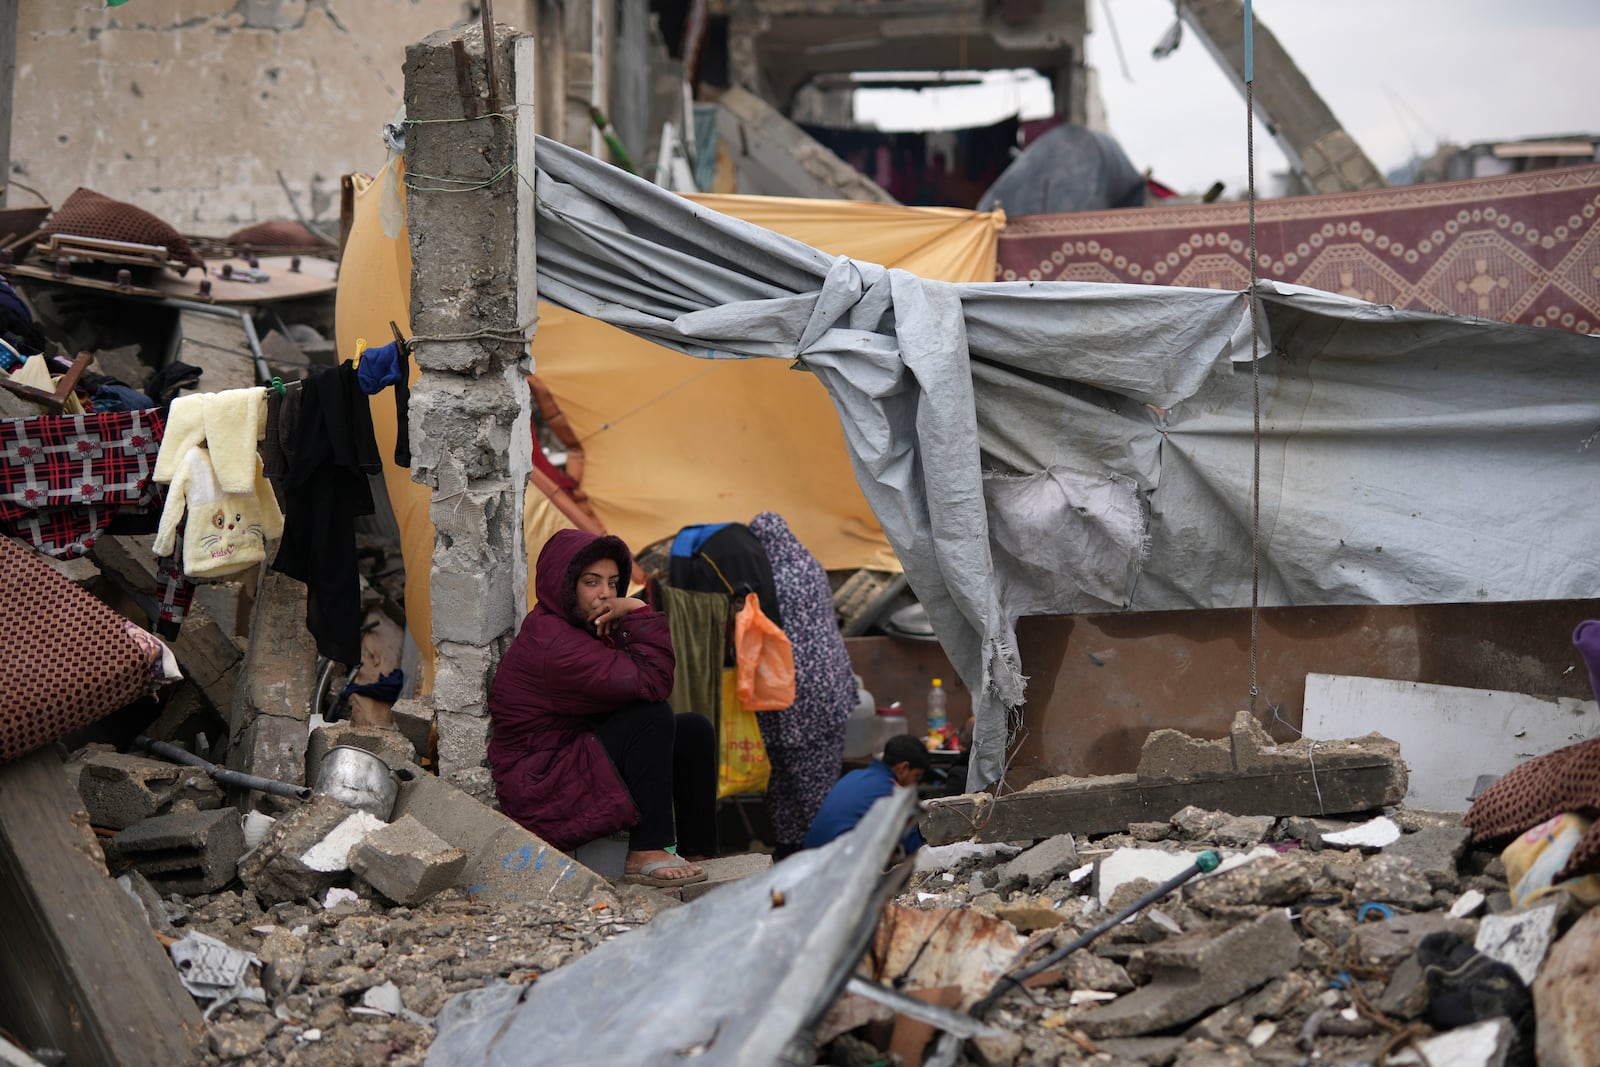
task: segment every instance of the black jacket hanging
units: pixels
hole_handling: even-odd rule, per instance
[[[354,526],[355,517],[375,512],[368,477],[382,470],[366,395],[360,389],[353,365],[349,362],[305,380],[284,489],[285,530],[273,568],[308,585],[307,627],[316,640],[319,654],[351,667],[360,662],[361,599]]]

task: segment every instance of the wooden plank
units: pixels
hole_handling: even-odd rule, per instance
[[[1165,821],[1187,805],[1239,815],[1320,815],[1363,811],[1402,801],[1406,778],[1400,761],[1379,756],[1334,757],[1318,755],[1315,773],[1309,763],[1255,771],[1207,774],[1181,779],[1158,779],[1124,775],[1084,779],[1069,785],[1025,790],[998,798],[965,796],[932,801],[920,823],[925,840],[934,845],[972,838],[981,842],[1037,840],[1062,833],[1093,834],[1123,831],[1132,822]]]
[[[54,749],[48,747],[0,768],[0,913],[7,917],[0,925],[0,1024],[28,1047],[50,1047],[65,1051],[67,1063],[124,1065],[196,1063],[205,1034],[200,1014],[137,904],[109,878],[80,801]]]

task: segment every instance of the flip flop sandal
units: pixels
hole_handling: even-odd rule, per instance
[[[625,873],[623,883],[662,888],[672,888],[704,882],[709,877],[703,869],[687,876],[679,877],[656,876],[655,872],[666,869],[682,869],[688,866],[687,862],[681,859],[651,861],[645,864],[636,872]]]

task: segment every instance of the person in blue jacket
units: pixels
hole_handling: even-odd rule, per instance
[[[805,836],[802,848],[821,847],[854,828],[877,800],[891,795],[896,787],[915,788],[931,767],[931,761],[922,740],[910,735],[899,735],[888,740],[881,758],[865,768],[848,773],[833,786]],[[923,841],[919,830],[913,828],[901,842],[908,854],[921,847]]]

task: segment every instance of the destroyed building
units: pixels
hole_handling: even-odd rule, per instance
[[[331,112],[348,36],[406,47],[365,152],[337,187],[291,171],[129,199],[209,239],[128,240],[84,233],[67,187],[102,183],[94,154],[52,176],[50,220],[1,267],[69,358],[3,393],[8,470],[30,467],[31,430],[66,432],[69,452],[135,456],[119,506],[153,521],[168,440],[207,441],[221,483],[255,462],[255,415],[364,370],[372,451],[317,501],[339,535],[334,573],[255,563],[174,600],[207,561],[107,525],[80,554],[25,515],[0,543],[8,701],[0,777],[0,895],[30,919],[5,934],[3,1050],[16,1063],[512,1063],[528,1055],[616,1064],[692,1054],[715,1063],[1462,1063],[1594,1063],[1594,795],[1596,563],[1575,548],[1595,525],[1592,237],[1600,168],[1472,182],[1408,197],[1282,201],[1253,288],[1235,204],[1024,217],[888,205],[840,160],[772,118],[828,109],[818,77],[872,68],[825,46],[861,34],[1048,70],[1068,115],[1083,117],[1083,4],[805,5],[759,2],[656,10],[661,40],[604,10],[545,3],[465,21],[422,9],[359,31],[326,5],[242,4],[164,31],[131,4],[110,8],[92,42],[201,41],[228,78],[282,80],[228,50],[329,51],[317,105]],[[835,577],[852,666],[882,696],[949,679],[951,723],[971,725],[964,780],[879,803],[852,834],[776,862],[760,850],[705,862],[712,878],[663,893],[618,881],[625,843],[603,838],[564,853],[497,811],[485,753],[493,672],[531,601],[532,558],[556,528],[618,532],[654,576],[674,530],[777,507]],[[642,41],[677,63],[694,19],[706,18],[701,64],[723,44],[732,114],[783,139],[751,172],[832,189],[804,209],[674,192],[627,174],[611,144],[661,144],[639,111]],[[199,371],[117,424],[67,405],[177,363]],[[286,222],[279,195],[301,219],[291,245],[241,238],[246,224]],[[726,796],[723,813],[759,838],[759,806]],[[928,844],[903,863],[895,847],[913,821]],[[920,735],[927,709],[873,716]],[[49,638],[80,634],[70,671]],[[291,543],[306,498],[284,498]],[[696,450],[757,462],[714,469]],[[46,158],[24,137],[24,178]]]

